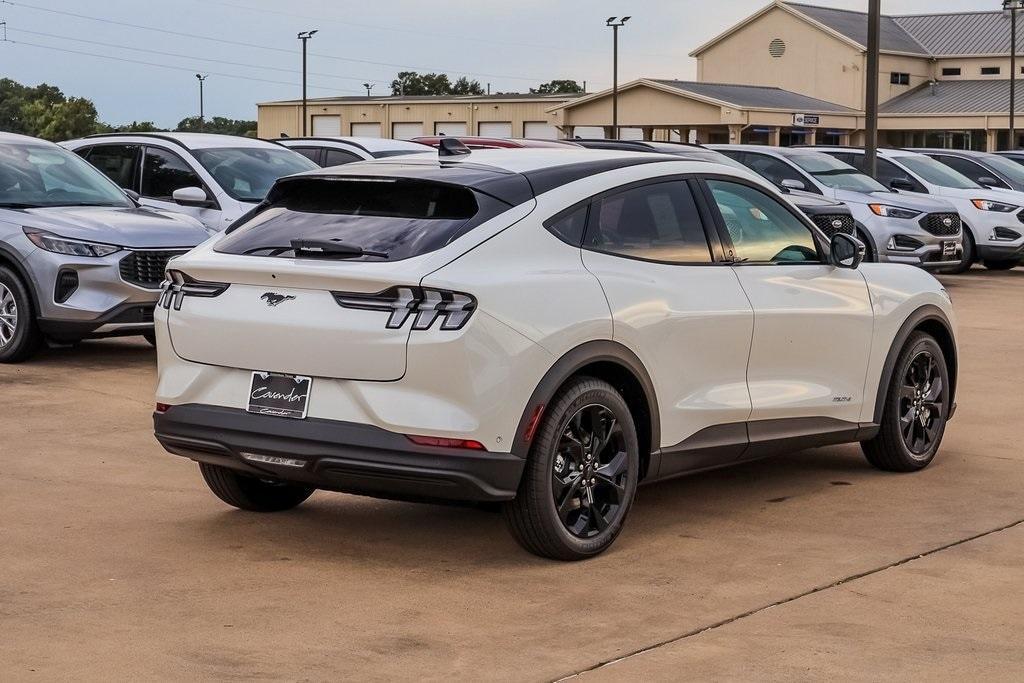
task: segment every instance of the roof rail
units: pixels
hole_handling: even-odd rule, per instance
[[[179,140],[173,137],[156,132],[113,132],[109,133],[105,133],[91,134],[81,139],[88,139],[106,137],[146,137],[163,140],[180,146],[188,151],[189,147]]]

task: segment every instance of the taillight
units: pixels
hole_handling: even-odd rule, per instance
[[[155,412],[158,414],[164,414],[169,410],[170,406],[169,404],[161,403],[155,403]]]
[[[412,329],[417,330],[428,330],[440,317],[442,330],[459,330],[465,325],[476,308],[477,302],[471,295],[439,289],[408,286],[396,286],[375,294],[332,292],[335,301],[344,308],[379,311],[389,313],[386,325],[387,329],[401,329],[409,318],[413,318]]]
[[[485,446],[480,442],[473,440],[469,440],[439,437],[406,435],[408,439],[417,445],[459,449],[479,450],[484,451],[486,450]]]
[[[229,284],[225,283],[205,282],[198,281],[184,273],[176,270],[167,270],[167,279],[161,284],[162,292],[157,304],[165,309],[169,309],[173,306],[174,310],[180,310],[184,296],[192,296],[210,298],[218,296],[228,289]]]

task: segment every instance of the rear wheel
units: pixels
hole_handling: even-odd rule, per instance
[[[943,351],[934,338],[924,332],[915,332],[910,337],[899,355],[885,399],[880,431],[872,440],[862,442],[862,449],[868,461],[877,468],[888,471],[907,472],[923,469],[932,461],[940,445],[950,410],[950,380]]]
[[[0,266],[0,363],[16,363],[27,359],[40,346],[41,338],[35,319],[30,293],[17,274],[8,268]]]
[[[943,272],[954,274],[960,274],[968,271],[971,267],[976,259],[976,250],[972,233],[968,227],[964,224],[963,229],[963,237],[962,241],[963,253],[961,263],[948,269],[943,269]]]
[[[240,509],[257,512],[277,512],[291,509],[302,503],[313,493],[314,489],[299,485],[262,479],[240,473],[232,469],[200,462],[199,466],[203,477],[211,491],[224,502]]]
[[[634,498],[639,474],[639,445],[631,413],[621,395],[608,382],[581,376],[563,387],[548,407],[534,441],[516,499],[505,505],[505,518],[514,537],[527,550],[540,556],[562,560],[579,560],[594,556],[606,550],[620,533]]]
[[[990,270],[1000,271],[1012,269],[1018,266],[1021,262],[1018,260],[983,260],[984,267]]]

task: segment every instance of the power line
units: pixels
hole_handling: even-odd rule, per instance
[[[131,28],[226,44],[294,55],[293,50],[237,41],[217,37],[176,31],[168,29],[136,24],[60,10],[9,0],[0,0],[0,4],[5,4],[15,7],[28,9]],[[425,70],[469,76],[499,78],[538,83],[546,79],[467,71],[403,64],[381,62],[310,52],[310,55],[326,59],[394,68]]]
[[[136,64],[172,70],[184,71],[193,73],[197,71],[204,71],[208,74],[229,78],[294,87],[295,83],[289,82],[272,80],[198,69],[194,67],[182,67],[106,55],[21,41],[12,40],[8,38],[5,42],[14,45],[26,46],[78,55],[100,58],[115,61]],[[337,88],[311,85],[308,87],[333,92],[338,92]],[[355,94],[358,91],[343,91]]]
[[[10,27],[13,32],[63,40],[67,40],[105,47],[159,55],[192,59],[198,59],[203,62],[221,63],[227,65],[297,74],[301,74],[300,70],[236,62],[206,57],[199,57],[178,53],[139,48],[97,41],[71,36],[46,33],[20,28]],[[310,75],[357,82],[370,80],[366,78],[348,77],[316,72],[306,72]],[[356,93],[356,90],[342,91]]]
[[[423,36],[423,30],[405,27],[378,25],[351,21],[323,15],[303,15],[285,11],[254,7],[221,0],[192,0],[203,5],[213,4],[235,9],[295,18],[307,19],[321,22],[325,21],[342,25],[378,30],[418,35]],[[492,45],[496,44],[564,52],[573,52],[605,55],[607,51],[575,47],[569,48],[565,46],[545,45],[476,37],[469,35],[454,36],[446,32],[447,37],[464,41]],[[680,59],[680,55],[672,55],[661,53],[654,53],[632,52],[638,56],[674,59]]]

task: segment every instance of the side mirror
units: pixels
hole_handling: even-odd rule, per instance
[[[832,238],[830,246],[829,261],[835,268],[855,269],[859,267],[865,255],[865,245],[858,239],[847,233],[837,233]]]
[[[893,178],[890,183],[890,188],[896,191],[900,190],[909,191],[915,191],[915,184],[909,178]]]
[[[796,179],[783,179],[780,184],[781,187],[791,190],[805,190],[806,186],[804,182]]]
[[[999,188],[1004,186],[1000,181],[993,177],[989,176],[984,176],[977,179],[977,182],[981,185],[991,188]]]
[[[206,192],[202,188],[196,187],[186,187],[175,190],[172,194],[172,198],[178,205],[193,207],[207,207],[210,203]]]
[[[122,189],[129,198],[138,203],[141,199],[141,195],[137,192],[133,190],[129,189]]]

